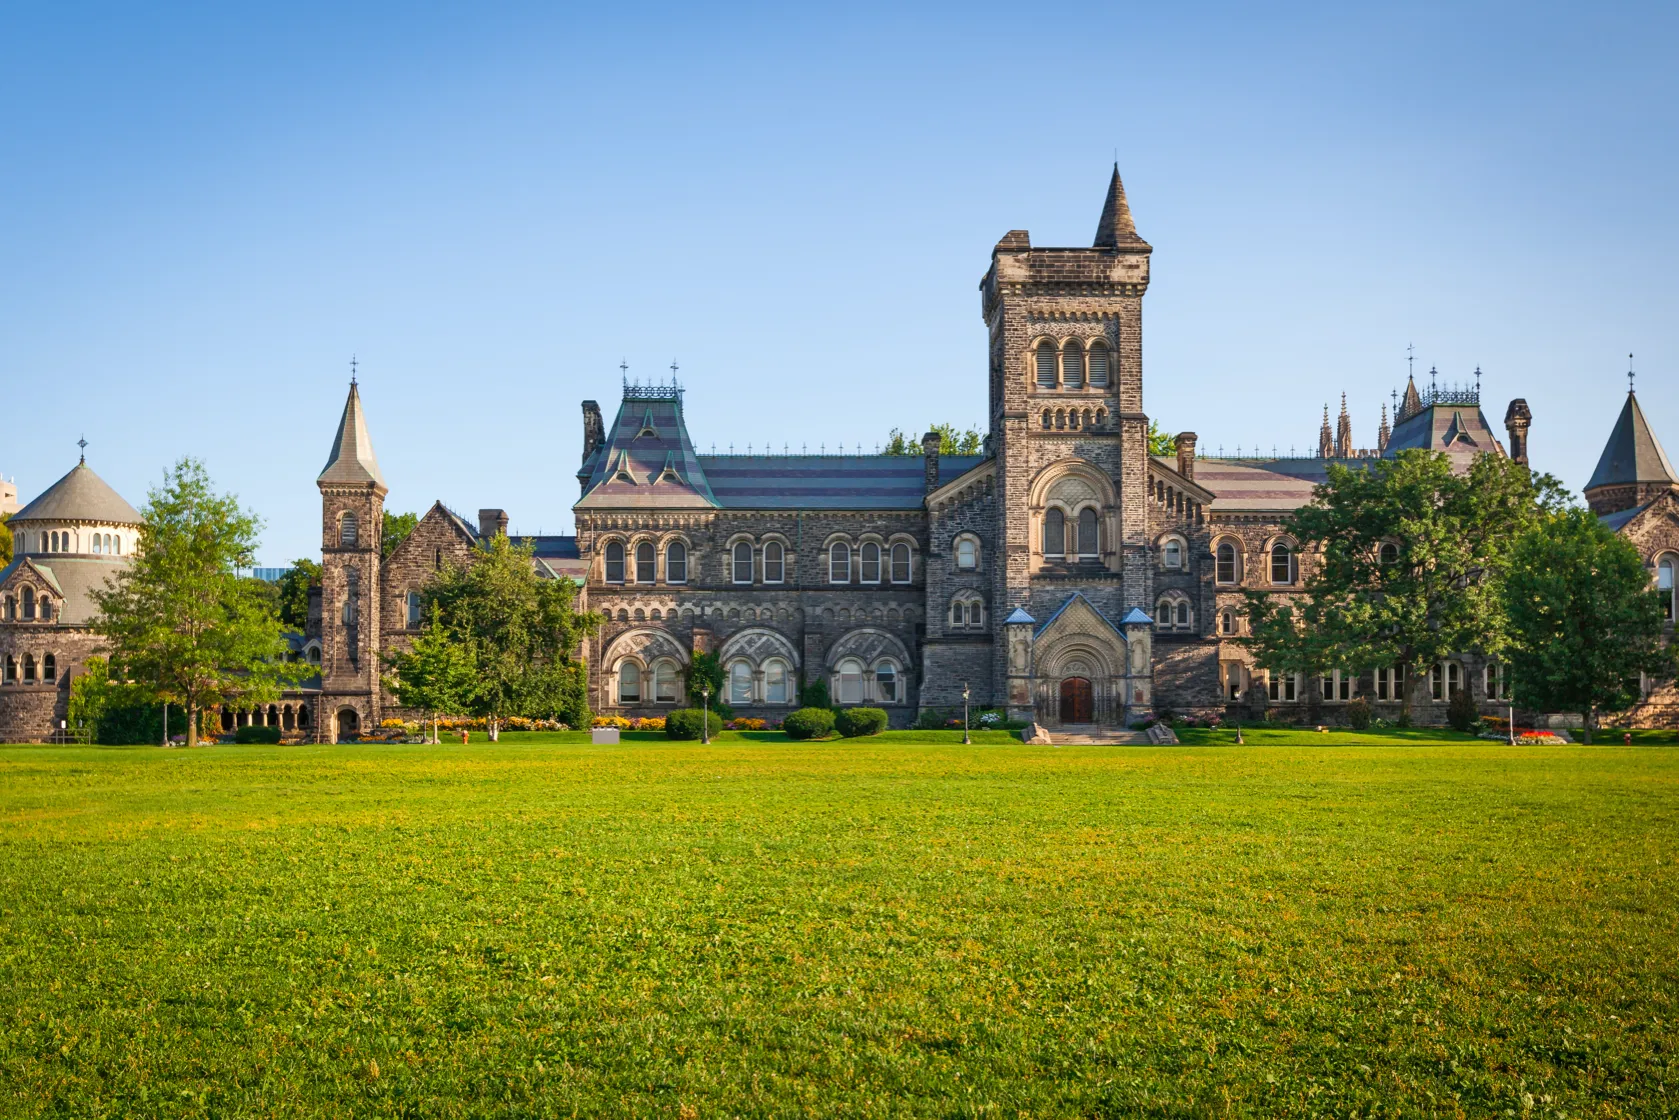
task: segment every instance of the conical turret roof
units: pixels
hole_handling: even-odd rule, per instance
[[[1116,161],[1093,244],[1094,248],[1114,248],[1127,245],[1144,246],[1148,244],[1137,234]]]
[[[351,485],[373,483],[382,488],[386,488],[372,445],[356,383],[352,381],[348,396],[327,463],[318,477],[318,483]]]
[[[1679,482],[1672,465],[1648,424],[1638,403],[1635,392],[1629,391],[1626,401],[1608,440],[1586,490],[1604,486],[1649,482]]]
[[[11,518],[14,525],[32,521],[83,522],[124,525],[138,525],[142,523],[141,515],[83,461]]]

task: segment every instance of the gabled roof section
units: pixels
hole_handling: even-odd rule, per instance
[[[1454,400],[1451,392],[1431,392],[1428,402],[1420,403],[1417,412],[1407,412],[1393,428],[1383,457],[1392,459],[1399,451],[1419,448],[1445,453],[1452,461],[1454,470],[1460,473],[1467,470],[1476,456],[1487,452],[1504,458],[1505,451],[1478,404],[1471,400]],[[1409,408],[1410,393],[1408,389],[1406,399]]]
[[[136,525],[142,524],[142,516],[83,461],[12,517],[11,524],[18,525],[33,521],[78,522]]]
[[[681,387],[665,386],[626,386],[616,418],[606,432],[606,443],[579,471],[584,493],[574,508],[699,508],[719,505],[686,430]]]
[[[1638,403],[1635,392],[1630,391],[1586,490],[1604,486],[1645,482],[1675,482],[1679,479],[1659,442],[1650,428]]]
[[[1036,619],[1022,607],[1016,607],[1013,611],[1004,621],[1004,625],[1027,624],[1035,624]]]
[[[1094,248],[1115,248],[1126,246],[1145,248],[1148,244],[1137,234],[1116,161],[1113,171],[1093,244]]]
[[[1098,621],[1105,630],[1110,632],[1123,643],[1125,639],[1123,633],[1081,592],[1073,592],[1050,617],[1041,624],[1034,635],[1034,639],[1041,637],[1065,615],[1071,612],[1086,611]]]
[[[356,383],[352,382],[327,463],[318,477],[318,483],[344,485],[373,484],[382,489],[388,489],[377,462]]]
[[[1121,625],[1128,625],[1141,624],[1152,625],[1155,620],[1139,607],[1133,606],[1120,621]]]

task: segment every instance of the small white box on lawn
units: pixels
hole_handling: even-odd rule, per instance
[[[612,727],[598,727],[592,729],[592,744],[620,744],[620,733],[618,728]]]

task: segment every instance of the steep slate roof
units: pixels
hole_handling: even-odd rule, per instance
[[[847,455],[743,456],[700,456],[719,506],[726,508],[755,509],[789,509],[902,510],[922,508],[925,500],[925,461],[921,456]],[[984,456],[940,456],[940,485],[951,482],[984,461]]]
[[[1424,406],[1414,413],[1409,413],[1393,428],[1384,457],[1392,458],[1398,451],[1415,448],[1423,448],[1444,453],[1453,460],[1454,470],[1465,471],[1476,455],[1490,452],[1502,457],[1506,452],[1477,404],[1438,403]]]
[[[1123,245],[1147,248],[1147,243],[1137,234],[1116,161],[1093,244],[1094,248],[1116,248]]]
[[[1348,466],[1369,463],[1368,459],[1276,458],[1210,458],[1196,460],[1194,481],[1214,495],[1208,507],[1211,513],[1291,511],[1311,502],[1314,487],[1326,481],[1328,463],[1335,462]]]
[[[525,537],[510,537],[510,542],[518,547],[533,545],[533,560],[554,577],[565,576],[581,583],[586,578],[588,564],[581,558],[577,536],[547,536]]]
[[[13,525],[31,521],[74,521],[118,524],[139,525],[142,521],[141,515],[89,467],[83,461],[10,519]]]
[[[714,507],[718,504],[686,430],[681,391],[674,387],[627,387],[617,415],[606,433],[606,442],[583,466],[584,487],[576,508],[685,508]]]
[[[1644,482],[1673,482],[1679,479],[1659,442],[1651,431],[1633,392],[1629,391],[1626,401],[1608,440],[1595,470],[1585,489],[1611,485]]]
[[[96,615],[98,610],[90,592],[103,588],[109,578],[128,567],[122,560],[60,555],[49,558],[35,556],[15,558],[0,574],[0,585],[6,584],[20,567],[28,564],[52,586],[60,598],[56,621],[66,625],[87,625]]]
[[[382,488],[386,486],[375,455],[356,383],[352,381],[340,422],[327,463],[318,477],[318,482],[353,485],[371,482]]]

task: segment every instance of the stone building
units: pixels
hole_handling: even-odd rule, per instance
[[[0,742],[36,741],[53,737],[67,718],[70,680],[88,657],[100,650],[100,641],[89,625],[98,611],[91,595],[127,564],[138,543],[141,518],[137,511],[86,465],[85,459],[10,519],[15,558],[0,572]]]

